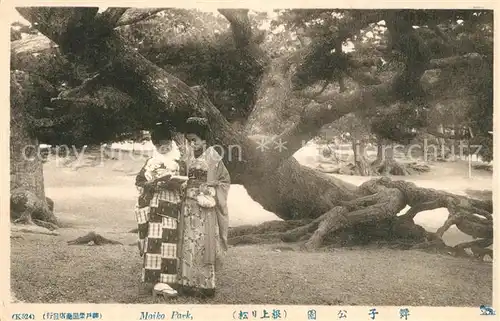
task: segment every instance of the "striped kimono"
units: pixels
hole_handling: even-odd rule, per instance
[[[136,177],[136,185],[139,190],[139,196],[135,211],[136,218],[138,225],[138,235],[144,252],[143,257],[143,264],[141,281],[148,284],[166,283],[175,289],[178,283],[178,256],[177,252],[178,234],[178,220],[181,209],[181,193],[180,188],[169,189],[157,186],[146,188],[144,183],[166,174],[179,175],[179,166],[173,158],[159,154],[155,154],[149,159]]]

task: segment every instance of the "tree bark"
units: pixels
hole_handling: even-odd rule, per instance
[[[43,165],[41,157],[38,139],[30,134],[27,119],[23,112],[23,107],[16,103],[11,103],[11,110],[10,135],[10,171],[11,189],[15,189],[22,188],[30,190],[40,199],[45,199],[44,183],[43,176]],[[13,97],[13,102],[17,100],[18,91],[14,90],[10,92]]]
[[[51,94],[53,88],[37,78],[26,73],[18,71],[11,71],[11,86],[10,97],[11,101],[10,126],[10,141],[11,219],[24,223],[38,223],[34,220],[45,221],[57,226],[57,220],[52,212],[53,202],[48,203],[45,194],[43,172],[43,157],[40,152],[38,140],[33,132],[35,124],[31,120],[31,114],[27,112],[27,108],[37,108],[33,105],[42,103],[44,99],[43,95]]]
[[[354,160],[355,170],[356,170],[355,175],[366,176],[371,176],[375,174],[371,166],[366,158],[366,148],[367,146],[363,138],[359,139],[355,136],[352,140],[352,144],[354,155]]]
[[[395,145],[392,141],[380,139],[377,146],[377,158],[373,164],[372,162],[372,166],[375,172],[384,175],[391,175],[402,176],[409,175],[410,171],[406,167],[405,165],[398,162],[394,159]]]
[[[383,140],[379,138],[378,140],[377,138],[377,152],[375,161],[371,164],[373,168],[379,167],[383,160],[383,152],[384,154],[383,145]]]

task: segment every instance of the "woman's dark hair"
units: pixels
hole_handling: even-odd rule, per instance
[[[174,132],[172,127],[169,123],[165,122],[161,122],[163,123],[157,123],[155,127],[150,131],[151,140],[154,145],[158,145],[162,140],[170,140],[174,137]]]
[[[187,119],[185,126],[185,134],[194,134],[201,138],[203,140],[207,140],[209,135],[209,128],[207,119],[199,117],[191,117]]]

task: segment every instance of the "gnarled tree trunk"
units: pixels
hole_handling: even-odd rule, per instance
[[[11,71],[11,83],[10,144],[11,207],[11,218],[16,222],[29,224],[33,223],[54,229],[58,223],[53,213],[53,202],[45,196],[43,172],[43,157],[40,151],[38,139],[34,136],[33,131],[34,124],[25,109],[41,103],[54,92],[52,88],[37,77],[18,71]]]
[[[355,175],[366,176],[371,176],[375,174],[371,166],[366,158],[367,157],[366,153],[366,149],[367,145],[363,139],[354,138],[352,141],[352,146],[354,153],[354,157],[353,162],[354,160],[355,170],[356,170]]]
[[[386,140],[379,140],[377,148],[377,158],[372,165],[377,173],[384,175],[391,175],[404,176],[409,174],[409,172],[405,165],[398,162],[396,160],[394,157],[395,151],[395,145],[393,142]]]

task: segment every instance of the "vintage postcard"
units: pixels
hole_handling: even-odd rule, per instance
[[[444,3],[337,3],[310,1],[252,3],[232,2],[18,2],[1,3],[3,29],[2,82],[4,109],[2,212],[2,252],[5,262],[0,320],[495,320],[499,302],[494,290],[494,199],[498,190],[498,176],[493,169],[500,157],[494,146],[494,24],[499,25],[493,2]]]

